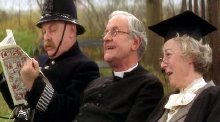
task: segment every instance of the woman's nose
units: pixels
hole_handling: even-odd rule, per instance
[[[164,61],[163,58],[160,58],[161,64],[160,64],[162,69],[165,69],[166,65],[167,67],[167,62]]]

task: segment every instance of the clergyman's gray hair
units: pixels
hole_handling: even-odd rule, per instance
[[[118,15],[126,16],[128,20],[128,28],[132,37],[137,38],[139,38],[141,42],[139,49],[138,47],[138,52],[139,60],[141,59],[146,49],[147,45],[147,38],[144,24],[136,17],[132,14],[125,11],[121,11],[117,10],[115,11],[114,11],[109,15],[109,19],[111,19],[113,16]]]

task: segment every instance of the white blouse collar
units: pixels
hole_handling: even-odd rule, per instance
[[[203,77],[196,79],[189,85],[185,88],[180,90],[180,93],[194,93],[199,89],[206,85],[207,84],[203,78]]]

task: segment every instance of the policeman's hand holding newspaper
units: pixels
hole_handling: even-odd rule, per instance
[[[22,68],[20,72],[21,74],[21,76],[23,80],[24,85],[29,89],[27,90],[31,90],[32,87],[35,79],[39,76],[39,65],[37,61],[35,59],[31,58],[32,59],[27,59]]]

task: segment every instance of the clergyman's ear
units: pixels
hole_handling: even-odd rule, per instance
[[[133,45],[132,48],[133,50],[137,50],[141,44],[141,39],[137,37],[135,37],[133,41]]]

